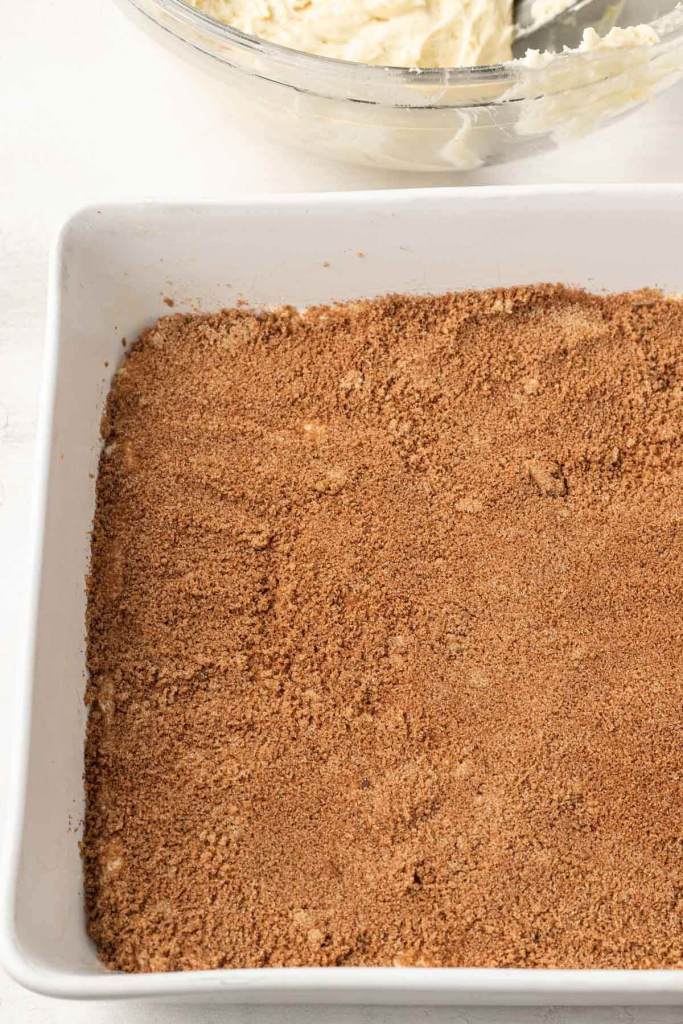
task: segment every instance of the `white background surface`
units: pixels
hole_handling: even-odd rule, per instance
[[[451,179],[383,173],[332,164],[269,144],[235,120],[228,97],[139,32],[109,0],[0,0],[0,533],[0,822],[6,782],[17,655],[26,605],[28,539],[26,529],[41,360],[48,245],[69,211],[86,202],[117,198],[223,198],[232,192],[295,191],[442,184],[683,181],[683,86],[668,92],[650,107],[584,141],[531,162],[485,170]],[[255,1008],[251,1010],[55,1003],[22,991],[0,973],[0,1023],[75,1024],[209,1024],[217,1021],[263,1024],[501,1024],[683,1024],[683,1009],[405,1009]]]

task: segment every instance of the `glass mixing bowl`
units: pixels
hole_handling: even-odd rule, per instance
[[[373,66],[311,55],[254,38],[209,17],[182,0],[118,0],[122,6],[167,45],[209,71],[234,92],[235,100],[248,105],[250,119],[257,131],[342,160],[371,166],[420,172],[471,170],[484,165],[518,159],[585,133],[636,107],[683,76],[683,6],[672,7],[671,0],[585,0],[549,25],[518,41],[514,51],[521,56],[509,63],[485,67],[418,69]],[[614,26],[625,27],[647,24],[658,34],[652,43],[559,53],[551,58],[522,56],[528,48],[557,51],[580,44],[584,28],[593,25],[602,35]]]

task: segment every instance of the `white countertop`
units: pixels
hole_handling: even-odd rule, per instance
[[[0,68],[0,622],[0,729],[0,821],[8,763],[9,719],[15,685],[19,639],[26,610],[28,537],[26,527],[41,360],[48,244],[63,219],[74,208],[88,202],[119,198],[223,198],[232,192],[295,191],[444,184],[676,181],[683,180],[683,85],[664,94],[653,105],[583,141],[533,161],[488,169],[458,177],[403,175],[341,166],[260,141],[235,120],[228,97],[141,33],[107,0],[4,0]],[[410,1009],[194,1008],[56,1003],[23,991],[0,973],[0,1022],[30,1024],[171,1024],[228,1021],[297,1024],[442,1024],[683,1024],[683,1009]]]

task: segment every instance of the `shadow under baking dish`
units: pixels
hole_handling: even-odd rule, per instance
[[[582,971],[444,968],[277,968],[127,975],[104,970],[85,932],[78,838],[83,806],[84,577],[87,569],[102,407],[126,340],[169,310],[163,298],[172,297],[178,310],[212,310],[244,299],[256,307],[288,303],[299,306],[382,294],[391,291],[421,293],[555,281],[614,291],[654,285],[675,293],[683,290],[679,256],[683,225],[683,186],[496,188],[314,195],[237,200],[223,204],[125,204],[82,210],[66,223],[52,258],[45,378],[39,448],[33,600],[21,678],[4,870],[0,948],[5,968],[23,985],[45,994],[77,998],[210,998],[232,1002],[587,1004],[682,1003],[683,971]]]

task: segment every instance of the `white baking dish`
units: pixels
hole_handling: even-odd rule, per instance
[[[683,186],[656,187],[440,190],[240,199],[220,205],[123,204],[78,212],[63,229],[52,260],[44,399],[40,443],[34,599],[23,671],[18,681],[19,699],[0,936],[3,964],[21,984],[50,995],[85,998],[148,997],[217,998],[233,1002],[413,1003],[683,1003],[683,971],[595,971],[356,968],[270,969],[135,975],[108,973],[98,962],[84,928],[78,830],[82,812],[82,753],[84,718],[84,587],[99,445],[98,425],[109,380],[123,353],[121,342],[169,310],[162,299],[170,295],[179,309],[212,309],[244,298],[253,304],[308,304],[399,290],[421,292],[553,280],[615,290],[654,284],[675,292],[683,290],[680,244],[683,233]]]

